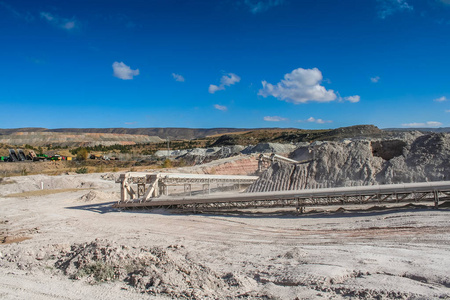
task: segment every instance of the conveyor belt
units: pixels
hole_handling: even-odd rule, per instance
[[[308,206],[337,205],[347,205],[377,203],[391,203],[427,201],[432,201],[437,206],[440,200],[450,200],[450,181],[441,181],[439,182],[433,182],[364,186],[342,187],[336,188],[310,189],[291,191],[248,193],[196,196],[154,198],[150,201],[134,200],[120,201],[113,207],[122,208],[137,208],[141,207],[154,208],[158,207],[165,208],[177,208],[198,210],[205,209],[219,209],[242,208],[265,207],[283,207],[290,206],[299,209]]]

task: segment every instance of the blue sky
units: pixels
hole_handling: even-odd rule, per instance
[[[0,75],[0,128],[33,127],[59,128],[66,127],[188,127],[195,128],[228,127],[252,128],[259,127],[332,128],[361,124],[373,124],[379,127],[450,127],[450,0],[356,0],[342,1],[248,0],[186,1],[164,0],[16,1],[0,0],[0,54],[3,60]]]

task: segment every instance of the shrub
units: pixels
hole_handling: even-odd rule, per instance
[[[75,277],[82,277],[92,275],[97,282],[106,281],[110,281],[116,279],[117,279],[115,273],[114,268],[112,265],[101,262],[97,262],[85,266],[78,271]]]
[[[78,174],[84,174],[88,173],[88,168],[86,167],[80,167],[82,168],[78,168],[75,172]]]
[[[84,160],[82,161],[86,160],[88,156],[88,152],[86,148],[80,148],[77,152],[76,156],[77,160]]]
[[[162,166],[164,168],[170,168],[172,167],[172,163],[170,159],[165,159]]]

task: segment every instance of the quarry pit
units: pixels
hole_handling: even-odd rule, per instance
[[[401,146],[402,154],[366,140],[313,143],[297,147],[288,153],[278,153],[292,160],[309,162],[301,164],[288,164],[278,161],[266,165],[261,173],[240,189],[236,184],[207,186],[199,182],[197,196],[194,189],[185,189],[184,183],[149,201],[169,201],[168,196],[182,199],[222,197],[233,199],[263,194],[283,202],[289,193],[298,201],[301,194],[335,190],[344,202],[324,203],[333,199],[322,193],[322,203],[308,206],[285,205],[236,207],[225,209],[188,208],[184,210],[161,206],[142,209],[120,209],[112,207],[122,201],[120,177],[123,172],[105,173],[18,176],[3,178],[0,184],[0,200],[2,207],[0,215],[0,293],[3,299],[31,298],[36,299],[60,298],[69,299],[140,299],[144,296],[150,299],[227,299],[236,298],[259,299],[344,299],[353,298],[376,299],[450,298],[449,256],[450,250],[450,214],[448,198],[449,139],[446,134],[420,136],[404,141],[405,145],[393,142],[394,148]],[[146,170],[144,174],[193,174],[192,178],[210,178],[235,175],[252,177],[258,170],[258,155],[253,154],[218,159],[210,163],[176,169]],[[139,197],[125,199],[137,204],[150,187],[147,182],[143,190],[133,187]],[[358,191],[356,198],[346,196],[349,203],[345,202],[345,192]],[[371,200],[361,204],[360,199]],[[374,193],[365,195],[362,191]]]

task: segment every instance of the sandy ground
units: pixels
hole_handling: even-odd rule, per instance
[[[118,211],[111,208],[112,202],[118,200],[119,185],[110,180],[102,179],[100,174],[49,176],[40,175],[12,178],[13,182],[0,185],[0,239],[0,299],[120,299],[167,298],[222,299],[226,298],[275,299],[339,299],[343,298],[388,299],[413,299],[450,298],[450,212],[448,208],[435,209],[419,207],[383,210],[365,210],[311,213],[299,216],[292,213],[273,210],[228,213],[200,214],[178,213],[160,210],[148,211]],[[62,189],[60,193],[32,193],[40,188],[41,182],[47,190]],[[106,271],[98,278],[93,270]],[[108,278],[107,267],[111,267],[112,275]]]

